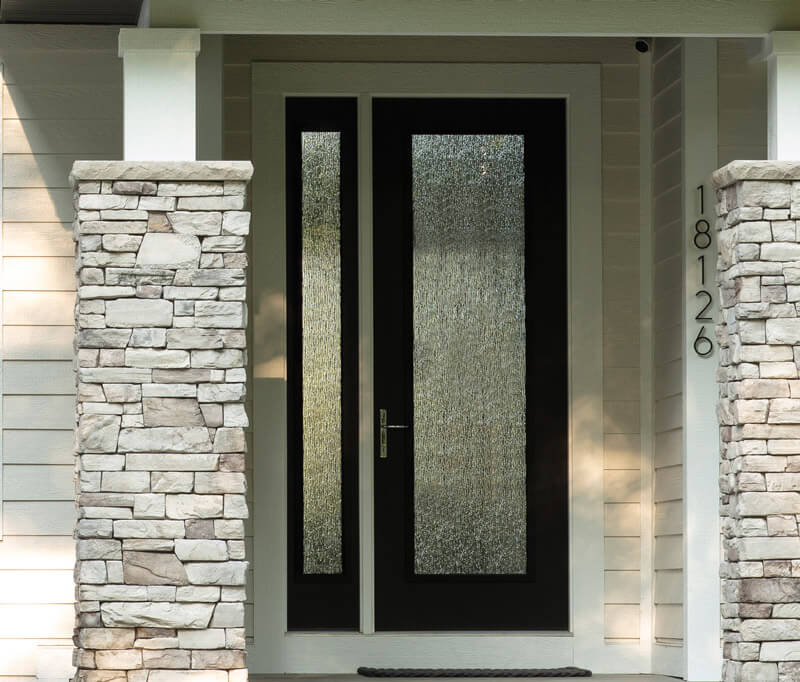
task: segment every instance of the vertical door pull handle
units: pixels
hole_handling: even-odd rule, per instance
[[[398,425],[388,424],[388,411],[385,409],[379,409],[379,424],[380,452],[379,456],[382,460],[388,458],[388,431],[391,429],[408,429],[410,425]]]

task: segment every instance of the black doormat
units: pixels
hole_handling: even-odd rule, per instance
[[[554,677],[589,677],[593,675],[590,670],[570,666],[558,668],[506,669],[489,668],[481,669],[471,668],[461,669],[453,668],[449,669],[433,668],[426,669],[400,668],[379,668],[359,667],[357,671],[359,675],[366,677],[381,678],[389,678],[393,677],[404,678],[448,678],[511,677],[515,678]]]

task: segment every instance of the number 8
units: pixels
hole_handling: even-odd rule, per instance
[[[695,234],[693,238],[694,245],[699,249],[705,249],[709,247],[711,243],[710,226],[709,222],[704,219],[699,219],[695,225]],[[705,229],[701,229],[704,224]],[[700,244],[704,241],[703,245]]]

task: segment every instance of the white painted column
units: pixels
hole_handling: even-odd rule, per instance
[[[196,159],[196,58],[200,50],[200,32],[195,29],[165,29],[134,28],[119,30],[119,55],[123,60],[124,102],[124,160],[175,161],[190,161]]]
[[[714,244],[715,202],[709,176],[717,168],[717,40],[708,38],[692,38],[684,40],[683,89],[684,291],[683,464],[684,589],[683,610],[684,654],[684,678],[691,682],[720,680],[722,661],[720,626],[719,432],[716,410],[718,389],[716,374],[719,354],[714,327],[718,316],[716,273],[716,248]],[[709,237],[695,236],[706,232],[706,224]]]
[[[775,31],[770,34],[765,42],[764,58],[768,61],[768,155],[770,160],[800,160],[800,31]]]

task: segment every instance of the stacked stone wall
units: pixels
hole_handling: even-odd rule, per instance
[[[735,162],[716,173],[718,217],[718,280],[721,295],[722,321],[718,328],[721,443],[722,593],[725,680],[800,680],[800,540],[797,523],[800,513],[800,255],[800,174],[794,166],[759,162]]]
[[[246,292],[246,240],[251,215],[244,210],[246,185],[252,170],[249,163],[132,164],[119,162],[77,162],[74,168],[78,290],[76,309],[77,391],[76,483],[78,500],[75,645],[78,682],[241,682],[246,679],[244,612],[246,567],[244,521],[248,514],[245,498]]]

